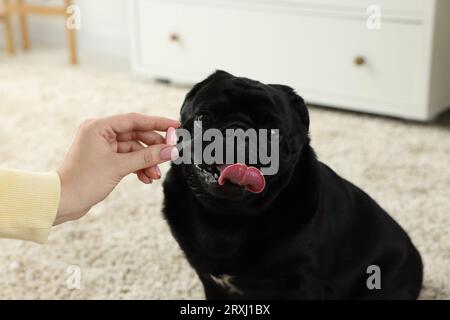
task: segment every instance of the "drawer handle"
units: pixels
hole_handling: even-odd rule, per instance
[[[363,56],[359,56],[355,58],[354,62],[356,66],[362,66],[366,64],[366,60]]]
[[[169,38],[171,42],[179,42],[180,40],[180,36],[178,34],[174,33],[173,33],[171,34],[170,34]]]

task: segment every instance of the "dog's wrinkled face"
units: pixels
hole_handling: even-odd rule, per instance
[[[239,78],[222,71],[218,71],[194,87],[188,94],[181,110],[181,118],[182,128],[187,129],[193,136],[195,124],[201,122],[203,131],[213,128],[225,133],[227,129],[257,130],[266,129],[269,136],[276,131],[279,154],[270,154],[270,150],[275,149],[269,144],[275,140],[268,138],[270,158],[277,157],[279,168],[276,174],[263,176],[261,172],[263,166],[259,160],[255,163],[248,163],[250,145],[248,141],[245,145],[246,155],[245,161],[235,165],[219,163],[205,164],[182,164],[182,171],[189,186],[198,199],[206,206],[218,211],[249,212],[263,210],[284,188],[289,182],[297,163],[303,146],[309,142],[308,134],[309,120],[308,112],[302,98],[295,94],[291,88],[279,85],[267,85],[245,78]],[[261,144],[256,144],[256,149],[261,149]]]

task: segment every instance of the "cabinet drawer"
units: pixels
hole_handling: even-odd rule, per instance
[[[424,99],[422,95],[424,84],[421,63],[426,59],[426,49],[423,44],[424,31],[421,25],[385,23],[380,31],[368,30],[364,21],[336,19],[328,17],[301,16],[272,13],[269,18],[264,12],[194,6],[168,2],[141,0],[139,13],[140,60],[146,70],[152,70],[152,75],[164,77],[175,75],[190,82],[198,81],[216,69],[223,69],[236,74],[251,77],[266,82],[291,85],[307,97],[333,97],[355,101],[394,105],[398,108],[413,108]]]

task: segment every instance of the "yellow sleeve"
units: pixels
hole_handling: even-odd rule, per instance
[[[57,172],[45,173],[33,173],[21,171],[0,169],[0,238],[12,238],[33,241],[39,243],[45,243],[56,216],[59,204],[60,194],[60,180]]]

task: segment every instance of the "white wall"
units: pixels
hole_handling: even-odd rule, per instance
[[[106,55],[117,58],[130,60],[129,15],[129,0],[75,0],[75,4],[79,5],[81,12],[81,28],[78,32],[77,36],[79,49],[81,55],[89,53],[102,56]],[[32,45],[39,46],[66,47],[65,26],[65,21],[63,18],[47,16],[30,16],[29,22]],[[55,5],[61,4],[63,0],[27,0],[29,3]],[[15,21],[16,34],[18,30],[17,21]]]

